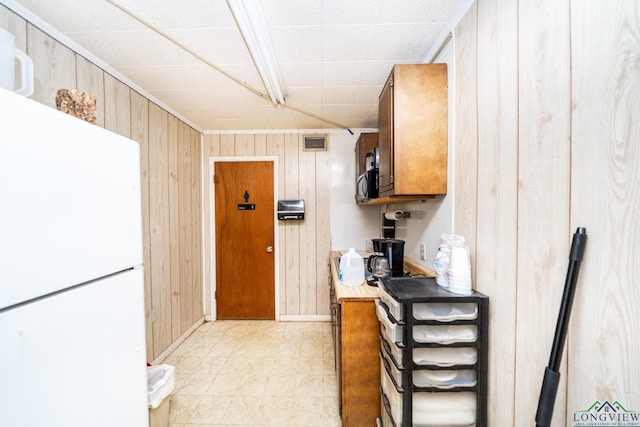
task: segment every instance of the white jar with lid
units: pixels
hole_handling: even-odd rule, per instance
[[[349,248],[348,252],[343,255],[340,260],[339,273],[339,277],[344,286],[358,286],[362,285],[365,279],[364,268],[364,262],[363,257],[356,252],[354,248]]]

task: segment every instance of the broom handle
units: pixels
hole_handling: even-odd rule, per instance
[[[574,234],[569,259],[570,260],[561,303],[548,367],[545,368],[542,387],[540,395],[536,417],[536,425],[539,427],[548,427],[551,421],[560,375],[559,370],[573,301],[580,264],[583,258],[587,237],[585,228],[579,227]]]

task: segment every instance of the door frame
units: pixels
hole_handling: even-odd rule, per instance
[[[275,320],[279,322],[280,310],[279,256],[280,256],[279,237],[279,229],[276,210],[278,198],[278,156],[237,156],[221,157],[217,156],[209,158],[208,182],[207,189],[210,201],[209,212],[209,235],[210,257],[209,261],[210,269],[210,298],[211,320],[217,320],[216,297],[216,281],[217,277],[216,254],[216,229],[214,185],[213,180],[216,162],[271,162],[273,169],[274,210],[273,214],[274,232],[274,260],[275,266],[274,270],[275,314]]]

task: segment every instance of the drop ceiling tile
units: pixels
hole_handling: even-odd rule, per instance
[[[261,1],[264,18],[270,27],[278,27],[314,25],[318,25],[321,23],[322,3],[318,1],[282,0],[276,1]]]
[[[351,105],[355,103],[357,93],[358,89],[357,86],[352,86],[334,87],[326,86],[321,89],[321,102],[324,104],[347,104]]]
[[[283,84],[285,88],[315,86],[319,86],[323,83],[322,63],[318,62],[311,62],[307,63],[280,63],[279,68]]]
[[[356,25],[352,26],[336,25],[326,26],[322,36],[322,52],[321,56],[323,61],[331,61],[335,62],[348,61],[360,61],[369,59],[369,54],[370,50],[375,50],[376,46],[372,42],[372,38],[375,33],[376,25]]]
[[[403,0],[385,0],[381,10],[383,18],[380,22],[391,23],[427,23],[436,22],[445,23],[454,18],[460,6],[466,3],[470,5],[473,0],[450,0],[446,1],[436,0],[413,0],[409,1]]]
[[[223,66],[229,64],[253,64],[250,54],[242,38],[236,28],[206,28],[204,29],[182,30],[172,30],[171,34],[195,53],[205,58],[215,65]]]
[[[322,63],[322,84],[330,86],[352,86],[359,85],[363,74],[368,66],[367,62],[363,61],[333,62],[327,62]]]
[[[370,60],[400,60],[412,59],[417,62],[421,62],[427,54],[430,49],[445,29],[444,24],[385,24],[377,27],[375,33],[372,38],[372,42],[375,48],[370,51]]]
[[[322,21],[323,25],[336,25],[340,24],[345,25],[372,24],[378,22],[381,18],[381,12],[383,4],[383,0],[351,1],[337,0],[322,0]]]
[[[186,1],[166,0],[117,0],[119,4],[145,19],[158,26],[169,29],[185,29],[215,27],[236,27],[225,0],[190,0]]]
[[[310,27],[294,27],[290,28],[280,27],[271,28],[269,31],[275,57],[278,63],[320,62],[322,60],[321,53],[321,28],[318,26]]]

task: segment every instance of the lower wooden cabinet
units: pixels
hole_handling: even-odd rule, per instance
[[[380,394],[379,389],[380,375],[379,349],[380,345],[379,332],[379,325],[374,301],[345,301],[340,303],[339,315],[340,361],[339,383],[341,388],[341,412],[343,427],[362,426],[374,426],[380,411]]]
[[[343,427],[375,426],[376,420],[380,415],[380,368],[379,349],[380,345],[379,330],[379,324],[376,314],[375,298],[367,298],[341,299],[336,297],[335,290],[332,286],[332,320],[334,328],[334,343],[338,381],[341,419]]]

